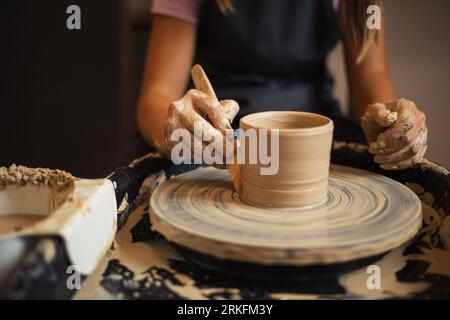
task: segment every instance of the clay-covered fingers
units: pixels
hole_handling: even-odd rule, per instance
[[[415,152],[410,153],[414,155],[401,161],[397,162],[392,162],[382,163],[381,162],[380,167],[387,170],[399,170],[408,168],[416,164],[421,162],[424,157],[427,147],[426,145],[419,145],[415,148]]]
[[[226,130],[231,128],[223,109],[217,100],[197,90],[193,89],[188,92],[187,97],[187,101],[185,101],[185,105],[190,107],[184,109],[179,115],[179,120],[183,128],[185,128],[195,136],[204,141],[204,149],[208,146],[214,146],[211,150],[211,154],[207,153],[210,159],[212,158],[216,159],[221,158],[223,163],[228,151],[226,137]],[[212,163],[208,159],[204,159],[207,164],[211,164],[222,169],[224,167],[219,163]],[[217,152],[217,158],[215,155]]]
[[[195,158],[201,156],[204,163],[212,165],[219,168],[226,168],[223,164],[234,149],[228,146],[231,144],[227,139],[227,130],[231,129],[230,121],[234,118],[239,108],[236,102],[232,100],[225,100],[220,103],[215,96],[209,95],[197,89],[191,89],[180,99],[172,102],[169,107],[168,116],[166,121],[164,134],[161,144],[158,149],[163,151],[166,156],[171,158],[173,148],[179,143],[181,138],[185,150],[189,149],[193,155],[193,160],[200,160]],[[177,128],[184,131],[177,132]]]
[[[222,132],[218,129],[214,127],[211,123],[195,110],[191,109],[184,112],[180,115],[180,121],[183,127],[201,139],[205,135],[209,137],[222,138],[223,136]]]
[[[192,97],[192,93],[189,92],[180,99],[172,102],[169,107],[168,116],[166,120],[164,141],[167,141],[176,129],[186,129],[193,134],[197,135],[200,139],[202,138],[201,134],[205,132],[212,136],[222,136],[220,131],[212,126],[202,115],[198,113],[194,107],[194,102]],[[194,130],[196,125],[200,130]]]
[[[232,128],[224,109],[217,99],[198,90],[193,89],[188,92],[191,94],[193,106],[196,111],[200,114],[204,116],[210,122],[212,126],[218,129],[223,133],[228,129]]]
[[[377,144],[376,142],[379,135],[381,133],[385,130],[385,128],[393,124],[397,119],[398,114],[394,111],[389,110],[384,104],[378,103],[373,104],[369,105],[364,116],[361,119],[361,125],[367,140],[371,148],[377,148]]]
[[[370,145],[370,151],[373,153],[387,154],[394,153],[411,146],[417,142],[419,136],[424,134],[426,127],[425,116],[422,112],[418,111],[415,116],[416,122],[408,131],[400,130],[401,133],[394,134],[391,132],[399,130],[397,126],[394,128],[380,132],[378,136],[377,141]]]
[[[417,154],[420,147],[426,144],[426,138],[427,130],[425,127],[416,137],[414,141],[403,148],[397,151],[390,153],[377,153],[374,158],[376,162],[380,164],[385,163],[390,163],[402,161],[412,157]]]
[[[193,133],[189,132],[190,139],[183,139],[182,145],[188,150],[190,147],[191,152],[188,156],[196,163],[204,163],[209,164],[219,169],[224,169],[226,168],[225,164],[221,163],[215,163],[214,161],[216,157],[216,152],[218,158],[223,159],[222,152],[218,149],[213,149],[210,154],[205,156],[204,150],[210,146],[207,142],[203,141],[203,139],[194,135]],[[186,143],[190,140],[190,144]]]
[[[182,100],[178,100],[172,102],[169,106],[168,113],[166,121],[164,125],[164,132],[162,136],[161,140],[156,146],[159,151],[166,157],[170,159],[171,151],[173,144],[171,140],[172,133],[177,129],[183,128],[183,126],[180,121],[181,114],[185,106]]]
[[[404,99],[399,100],[385,105],[392,111],[397,113],[397,120],[377,137],[376,146],[376,152],[385,153],[391,153],[400,150],[413,142],[417,133],[425,125],[425,118],[424,114],[418,111],[414,103]]]
[[[378,136],[384,129],[375,123],[370,117],[366,116],[365,116],[361,118],[361,123],[360,123],[363,130],[365,136],[369,144],[370,149],[376,149],[377,145],[376,146],[376,141]]]
[[[239,107],[238,103],[234,100],[231,100],[227,99],[225,100],[221,100],[220,103],[222,105],[224,112],[225,113],[227,117],[229,122],[232,123],[235,117],[239,111]]]
[[[367,116],[374,122],[378,125],[382,127],[387,127],[393,124],[397,119],[398,113],[387,108],[386,105],[379,103],[376,103],[369,105],[367,111]]]
[[[212,126],[206,119],[196,112],[194,108],[190,107],[189,104],[179,100],[172,103],[169,113],[173,114],[166,123],[165,144],[166,155],[173,160],[172,153],[174,147],[180,143],[183,147],[182,152],[186,152],[185,149],[190,151],[186,154],[176,154],[177,157],[185,160],[190,159],[196,163],[205,163],[210,164],[218,168],[225,168],[223,158],[224,135],[217,129]],[[209,152],[205,152],[211,145],[216,146]],[[180,153],[180,149],[177,147],[176,152]],[[176,132],[177,128],[181,131]]]
[[[183,128],[200,137],[200,135],[205,133],[211,136],[221,136],[221,131],[222,127],[227,125],[226,117],[220,105],[207,95],[198,90],[192,89],[187,92],[184,97],[171,103],[169,109],[168,119],[167,122],[173,124],[174,129],[179,128]],[[197,125],[197,131],[195,129]]]
[[[418,110],[413,102],[403,99],[385,104],[376,103],[369,106],[366,113],[361,120],[361,124],[369,142],[369,151],[375,155],[374,161],[379,164],[382,168],[392,170],[404,169],[418,163],[423,159],[427,146],[427,130],[424,113]]]

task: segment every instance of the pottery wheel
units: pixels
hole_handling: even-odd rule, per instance
[[[294,265],[328,264],[345,262],[384,253],[403,244],[414,236],[419,229],[422,219],[421,201],[413,192],[403,185],[384,176],[358,169],[332,165],[330,172],[327,202],[312,208],[260,208],[249,205],[234,190],[227,171],[213,168],[201,168],[182,174],[163,183],[153,194],[150,200],[150,215],[153,226],[170,241],[193,250],[222,259],[270,265]]]

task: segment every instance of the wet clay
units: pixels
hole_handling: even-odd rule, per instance
[[[257,164],[249,163],[248,148],[242,151],[246,154],[245,161],[241,168],[242,182],[242,195],[248,202],[259,206],[276,207],[297,207],[317,205],[325,201],[327,191],[333,130],[333,123],[329,118],[316,114],[304,112],[260,112],[243,117],[240,121],[240,129],[245,132],[249,129],[253,129],[259,132],[262,129],[267,129],[273,135],[273,129],[278,129],[279,141],[279,161],[278,172],[273,175],[261,175],[261,168],[268,165],[261,164],[259,158]],[[267,137],[267,150],[272,150],[271,139]],[[260,148],[260,138],[258,134],[258,145]]]
[[[0,167],[0,235],[10,234],[20,232],[29,227],[46,218],[61,206],[73,192],[75,178],[69,173],[59,170],[55,170],[44,168],[30,168],[13,164],[9,167]]]
[[[27,184],[42,186],[48,186],[57,191],[62,191],[73,186],[74,178],[70,173],[56,169],[40,168],[30,168],[23,166],[18,166],[13,164],[9,167],[0,167],[0,191],[5,189],[9,185],[23,186]]]

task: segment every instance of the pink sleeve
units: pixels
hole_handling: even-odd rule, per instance
[[[154,14],[159,14],[179,19],[193,24],[197,24],[200,7],[203,0],[154,0],[151,12]]]
[[[338,11],[340,9],[340,5],[341,1],[339,0],[333,0],[333,6],[336,11]]]

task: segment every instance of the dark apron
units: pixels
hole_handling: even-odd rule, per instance
[[[202,65],[210,78],[219,98],[228,98],[235,99],[241,107],[238,118],[250,113],[272,110],[291,110],[315,112],[336,117],[340,116],[340,107],[332,97],[333,80],[327,69],[325,61],[327,54],[335,45],[340,37],[336,19],[336,13],[330,0],[233,0],[236,12],[223,15],[213,0],[204,0],[200,16],[196,62]]]

